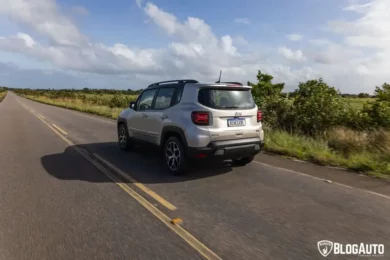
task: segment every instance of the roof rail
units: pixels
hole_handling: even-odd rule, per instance
[[[243,84],[238,82],[217,82],[215,83],[222,84],[232,84],[239,85],[243,86]]]
[[[180,80],[173,80],[157,82],[149,85],[147,88],[148,88],[152,87],[157,86],[164,83],[172,83],[177,82],[177,84],[194,83],[198,83],[198,81],[197,80],[189,79],[182,79]]]

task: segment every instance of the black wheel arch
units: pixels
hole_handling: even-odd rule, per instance
[[[180,128],[175,126],[165,126],[162,131],[161,136],[160,143],[160,147],[163,148],[167,139],[171,136],[175,136],[176,137],[181,141],[184,148],[185,149],[188,147],[187,142],[184,131]]]
[[[127,121],[123,118],[118,118],[117,121],[117,127],[118,129],[120,124],[124,124],[126,127],[127,129]]]

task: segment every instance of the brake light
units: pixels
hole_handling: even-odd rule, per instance
[[[193,113],[192,111],[191,117],[194,124],[199,125],[209,125],[209,120],[210,116],[209,112],[199,111],[194,111]]]
[[[262,113],[263,112],[259,111],[257,113],[257,122],[258,122],[262,121],[263,117]]]

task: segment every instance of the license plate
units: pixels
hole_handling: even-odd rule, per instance
[[[246,122],[244,118],[238,118],[236,119],[229,119],[227,120],[228,126],[229,127],[245,126],[246,124]]]

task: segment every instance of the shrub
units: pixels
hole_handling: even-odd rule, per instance
[[[290,124],[286,124],[291,116],[289,113],[291,110],[287,99],[282,92],[284,87],[284,83],[272,83],[273,76],[266,74],[264,74],[260,71],[258,71],[257,78],[258,82],[255,84],[248,81],[248,86],[252,86],[252,93],[254,100],[258,106],[260,110],[262,110],[264,117],[264,122],[270,126],[274,128],[291,128]]]
[[[112,108],[116,107],[117,108],[124,108],[128,106],[130,102],[135,100],[134,96],[124,95],[118,94],[120,95],[116,95],[109,101],[108,105]]]
[[[380,87],[376,87],[375,94],[377,98],[374,102],[370,102],[366,103],[363,109],[364,113],[367,113],[370,119],[370,123],[372,128],[379,128],[381,127],[386,128],[390,128],[390,84],[385,83]]]
[[[350,128],[354,130],[360,131],[373,129],[372,121],[368,113],[362,109],[359,109],[352,106],[348,105],[346,111],[345,116],[343,119],[340,123],[340,125]]]
[[[327,130],[334,126],[340,125],[347,111],[346,103],[345,102],[340,95],[339,91],[334,88],[329,86],[321,79],[317,80],[310,80],[304,83],[299,83],[299,87],[295,92],[295,96],[293,104],[294,112],[296,123],[295,123],[299,130],[303,133],[311,136],[324,134]]]

